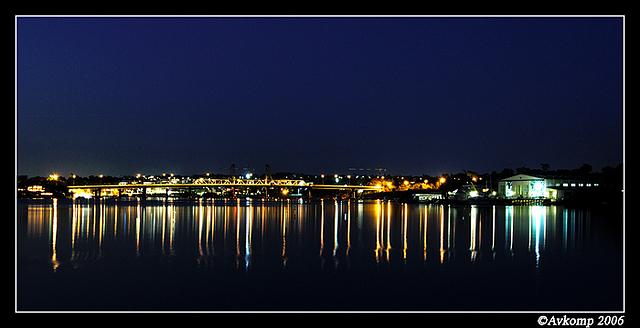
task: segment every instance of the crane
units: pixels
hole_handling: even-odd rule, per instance
[[[219,168],[219,170],[228,169],[230,170],[230,179],[236,180],[235,179],[235,164],[232,164],[230,167],[226,168]]]
[[[474,178],[472,174],[463,169],[463,171],[467,176],[471,177],[470,183],[474,190],[476,197],[478,194],[478,192],[474,184],[473,183],[473,178]]]

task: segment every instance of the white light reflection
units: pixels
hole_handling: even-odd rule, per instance
[[[492,207],[492,237],[491,241],[492,247],[491,245],[492,255],[492,259],[495,260],[496,254],[495,246],[496,234],[496,207],[494,204]]]
[[[334,262],[335,260],[336,254],[339,243],[338,238],[338,233],[339,217],[340,207],[336,199],[334,202],[334,227],[333,225],[334,231],[334,246],[332,254],[334,258]],[[336,264],[337,266],[337,262],[336,260]]]
[[[347,241],[346,254],[348,260],[349,258],[349,254],[351,246],[351,238],[350,240],[351,232],[351,201],[348,201],[347,206],[346,220],[347,228]]]
[[[513,212],[513,206],[506,206],[505,209],[505,248],[510,251],[511,259],[513,259],[513,246],[514,244],[513,239],[514,235]]]
[[[204,233],[204,210],[202,202],[204,200],[200,199],[199,198],[198,205],[198,246],[199,256],[197,260],[198,266],[200,266],[203,260],[204,254],[205,252],[203,248],[203,242],[202,238]],[[164,227],[163,229],[163,237],[164,235]],[[206,235],[205,237],[205,243],[206,241]]]
[[[475,262],[478,250],[478,238],[477,234],[479,229],[477,227],[478,223],[477,216],[477,205],[471,205],[470,216],[471,217],[470,222],[471,228],[470,237],[470,241],[471,261]]]
[[[534,250],[535,254],[536,262],[536,268],[539,268],[540,254],[541,249],[544,249],[546,237],[545,229],[546,227],[546,222],[545,207],[541,206],[530,206],[530,222],[531,228],[529,232],[529,249]]]
[[[140,235],[141,231],[140,227],[141,223],[141,203],[140,198],[138,198],[136,210],[136,217],[135,221],[136,231],[136,256],[140,256]]]
[[[252,249],[252,242],[251,240],[253,224],[253,206],[251,200],[247,200],[246,206],[245,225],[245,270],[248,271],[250,266]]]
[[[79,210],[80,205],[78,204],[80,200],[74,199],[73,208],[72,219],[72,223],[71,244],[72,248],[71,252],[71,256],[70,260],[74,260],[74,259],[76,255],[76,243],[78,228],[78,217],[80,209]]]

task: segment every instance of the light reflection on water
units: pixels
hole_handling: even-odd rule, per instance
[[[211,258],[233,256],[249,271],[254,255],[273,257],[277,255],[285,267],[289,258],[317,254],[326,260],[348,259],[353,254],[363,258],[373,257],[377,266],[394,260],[392,254],[399,253],[403,264],[409,255],[419,253],[423,261],[430,261],[429,255],[436,253],[439,264],[449,261],[477,261],[484,257],[495,259],[497,252],[512,256],[516,250],[534,255],[537,267],[546,250],[567,252],[597,246],[591,227],[591,211],[550,206],[458,206],[415,204],[401,204],[383,201],[345,201],[325,200],[302,203],[296,200],[217,200],[175,201],[171,199],[155,201],[134,200],[130,201],[96,200],[54,201],[20,205],[19,219],[26,219],[26,241],[30,246],[48,244],[48,253],[54,271],[64,262],[99,260],[106,254],[111,257],[148,255],[175,256],[178,247],[182,256],[193,256],[199,266],[211,265]],[[44,252],[41,246],[32,251]]]
[[[288,289],[293,281],[304,296],[325,294],[324,280],[318,280],[317,272],[352,272],[341,278],[349,282],[343,294],[332,298],[349,300],[349,306],[377,306],[365,296],[359,295],[397,288],[405,293],[423,291],[439,296],[426,305],[428,298],[417,296],[418,301],[397,301],[396,307],[409,305],[461,309],[503,308],[513,306],[526,310],[533,304],[544,309],[556,298],[555,289],[568,291],[551,309],[561,308],[569,302],[586,298],[575,293],[585,286],[602,283],[609,287],[619,286],[621,244],[615,221],[603,219],[602,214],[587,210],[548,206],[463,206],[408,204],[384,201],[349,201],[321,200],[306,202],[295,200],[208,199],[192,200],[153,199],[143,200],[133,198],[114,200],[19,200],[17,211],[18,282],[32,280],[45,284],[55,276],[70,277],[69,272],[80,272],[82,279],[93,281],[95,273],[108,268],[115,280],[104,286],[111,293],[123,283],[118,277],[134,272],[143,276],[167,277],[163,285],[173,280],[176,272],[215,272],[231,294],[237,295],[238,276],[257,277],[263,284],[253,296],[264,294],[270,283]],[[589,307],[598,307],[602,304],[619,304],[620,289],[598,293],[614,300],[585,301]],[[496,293],[497,305],[481,301],[489,290]],[[78,295],[85,295],[75,279],[66,285]],[[180,290],[202,283],[180,278]],[[198,289],[220,288],[215,280]],[[243,297],[233,304],[243,307],[246,301]],[[294,298],[288,306],[304,306]],[[110,301],[120,305],[123,298],[119,296]],[[544,298],[547,302],[535,303],[532,297]],[[373,282],[388,286],[370,289]],[[38,303],[27,296],[27,304]],[[596,270],[582,275],[585,268]],[[508,297],[520,297],[519,303]],[[209,304],[198,300],[191,304]],[[151,309],[161,306],[153,302]]]

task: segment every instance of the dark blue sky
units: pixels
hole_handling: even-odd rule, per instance
[[[483,173],[524,166],[539,168],[541,163],[550,163],[551,169],[576,168],[586,161],[595,168],[622,163],[623,123],[623,17],[522,18],[334,17],[157,18],[153,17],[17,17],[17,172],[29,175],[68,174],[121,175],[172,172],[179,174],[224,173],[230,164],[255,167],[262,174],[265,163],[271,164],[272,172],[287,171],[321,174],[348,173],[348,167],[373,168],[380,166],[392,174],[433,174],[471,170]]]

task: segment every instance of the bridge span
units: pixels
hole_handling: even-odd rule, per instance
[[[278,180],[274,179],[265,180],[259,179],[217,179],[201,178],[189,183],[132,183],[115,185],[111,184],[87,185],[76,185],[68,186],[69,191],[111,189],[125,190],[128,189],[145,189],[149,188],[162,189],[204,188],[211,187],[224,187],[261,188],[270,187],[293,188],[301,188],[333,190],[347,190],[378,191],[382,190],[381,186],[341,185],[319,185],[300,180],[282,179]]]

